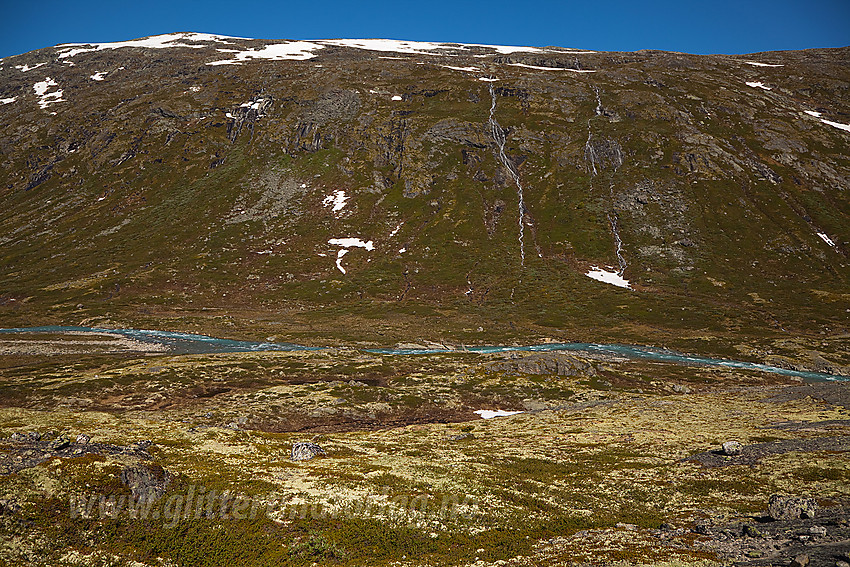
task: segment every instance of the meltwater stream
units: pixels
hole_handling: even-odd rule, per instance
[[[402,355],[453,354],[471,353],[486,354],[502,352],[541,352],[564,351],[601,353],[636,360],[648,360],[682,364],[692,366],[709,366],[762,371],[786,376],[797,377],[810,381],[849,381],[850,377],[823,373],[794,370],[756,363],[696,356],[650,347],[592,343],[548,343],[540,345],[520,346],[472,346],[459,349],[442,348],[438,349],[422,348],[379,348],[362,350],[377,354]],[[210,336],[166,331],[98,328],[75,326],[44,326],[0,329],[0,334],[39,333],[64,333],[68,332],[112,334],[166,347],[168,354],[202,354],[277,351],[311,351],[324,350],[323,347],[310,347],[288,343],[257,342],[215,338]]]

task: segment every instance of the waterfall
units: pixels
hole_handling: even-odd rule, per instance
[[[524,266],[525,253],[524,252],[524,226],[525,208],[523,190],[518,172],[516,170],[514,164],[510,161],[505,152],[506,137],[504,131],[495,119],[496,101],[496,96],[492,82],[489,87],[492,101],[490,110],[489,123],[491,134],[498,147],[498,159],[508,171],[514,182],[517,188],[519,220],[519,232],[518,239],[520,248],[521,262],[521,266]]]

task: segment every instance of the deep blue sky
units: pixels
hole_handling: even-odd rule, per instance
[[[195,1],[49,0],[0,0],[0,58],[65,42],[106,42],[179,31],[194,31],[246,37],[282,39],[382,38],[524,45],[553,45],[603,50],[659,49],[695,53],[733,53],[850,45],[850,0],[665,0],[553,1],[537,0],[485,1],[477,0],[324,0],[225,2],[217,0]]]

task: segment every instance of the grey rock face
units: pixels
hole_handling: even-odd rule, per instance
[[[291,455],[291,459],[295,461],[302,461],[309,460],[319,455],[326,455],[326,452],[319,446],[313,443],[307,442],[298,442],[293,444]]]
[[[770,497],[768,507],[768,513],[769,517],[775,520],[781,520],[807,518],[814,518],[817,510],[817,504],[813,499],[775,494]]]

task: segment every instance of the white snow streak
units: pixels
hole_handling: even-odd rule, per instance
[[[761,67],[784,67],[784,65],[780,64],[770,64],[759,62],[755,62],[747,61],[744,63],[751,65]]]
[[[336,263],[336,267],[343,273],[341,274],[346,274],[346,270],[344,268],[341,264],[342,258],[347,254],[349,250],[344,248],[338,251]]]
[[[497,78],[483,77],[481,77],[477,80],[487,82],[495,82],[500,80]]]
[[[821,119],[821,122],[837,128],[842,130],[850,132],[850,125],[835,122],[824,119]]]
[[[747,85],[754,88],[761,88],[765,90],[773,90],[769,87],[765,85],[761,82],[746,82]]]
[[[834,247],[837,245],[824,233],[818,232],[817,235],[827,244],[832,247]]]
[[[593,73],[597,71],[593,70],[589,70],[577,69],[565,68],[547,67],[530,65],[519,63],[510,63],[509,65],[513,66],[526,68],[538,70],[555,71],[569,71],[577,73]]]
[[[402,99],[403,98],[399,95],[395,95],[390,99],[393,101],[401,101]]]
[[[47,62],[43,62],[34,65],[32,66],[27,65],[29,64],[15,66],[15,68],[20,70],[22,72],[27,72],[47,64]]]
[[[97,81],[102,81],[108,72],[96,72],[96,73],[90,76],[90,79]]]
[[[595,280],[624,288],[631,289],[630,283],[615,271],[610,271],[594,266],[585,275]]]
[[[475,67],[462,67],[446,65],[440,65],[440,67],[458,71],[469,72],[480,72],[482,69]]]
[[[486,419],[492,419],[496,417],[501,417],[510,416],[523,413],[525,412],[521,411],[494,410],[493,410],[476,410],[474,413],[478,414],[481,418]]]
[[[0,104],[8,104],[12,103],[16,101],[17,97],[12,97],[10,98],[0,99]]]
[[[819,118],[822,123],[826,124],[845,131],[850,131],[850,125],[845,124],[832,121],[821,118],[822,117],[822,113],[814,111],[806,110],[805,113],[816,118]]]

